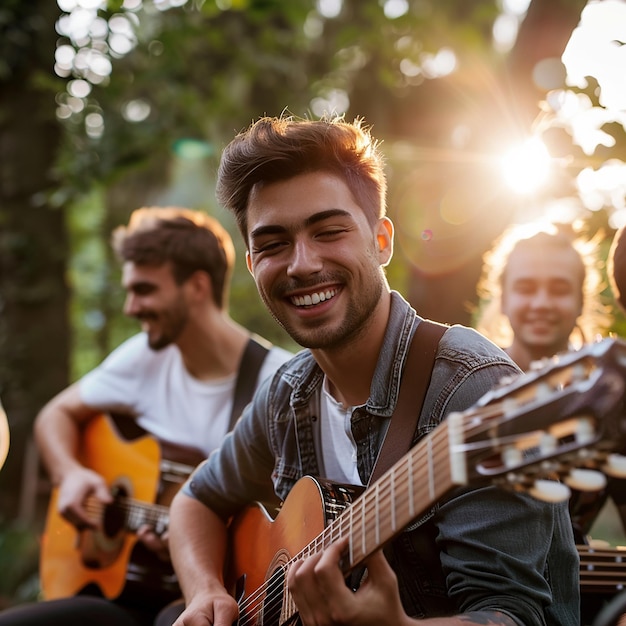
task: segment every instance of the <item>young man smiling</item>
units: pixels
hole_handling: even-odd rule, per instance
[[[400,383],[413,333],[423,321],[398,293],[389,289],[384,270],[393,253],[393,225],[385,215],[386,184],[381,155],[367,129],[359,122],[349,124],[340,119],[304,120],[285,118],[263,118],[233,140],[223,153],[218,180],[218,199],[234,213],[247,247],[247,263],[265,305],[287,332],[306,348],[266,381],[218,451],[197,469],[174,500],[171,512],[170,546],[187,605],[175,626],[231,626],[240,608],[225,586],[223,573],[228,554],[226,538],[229,519],[255,500],[273,511],[305,474],[335,482],[367,485],[398,400]],[[435,503],[384,549],[366,559],[367,578],[353,589],[346,585],[341,567],[346,538],[286,567],[286,582],[303,625],[343,625],[474,624],[578,626],[578,562],[566,505],[540,503],[523,494],[486,487],[460,490]],[[451,412],[466,410],[502,378],[520,371],[500,349],[471,329],[453,325],[443,335],[413,442],[422,439]],[[295,512],[294,528],[304,528],[311,520],[303,510]]]

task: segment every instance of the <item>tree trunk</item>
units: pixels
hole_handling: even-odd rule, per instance
[[[68,310],[69,288],[65,281],[67,248],[63,208],[53,204],[50,200],[55,187],[52,172],[61,137],[61,130],[55,118],[55,86],[50,87],[56,43],[55,22],[59,14],[56,2],[41,0],[34,3],[14,2],[12,8],[4,9],[9,22],[2,25],[5,51],[3,60],[8,63],[0,77],[0,394],[8,417],[11,439],[9,454],[0,474],[0,514],[4,521],[22,517],[24,522],[31,522],[32,505],[21,494],[37,488],[37,467],[32,452],[32,424],[37,413],[44,403],[68,384],[69,338]]]

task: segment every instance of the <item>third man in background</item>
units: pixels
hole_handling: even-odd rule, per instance
[[[483,304],[474,326],[501,347],[526,372],[533,362],[552,357],[557,353],[578,348],[605,332],[609,325],[610,319],[600,297],[602,283],[595,242],[577,238],[570,226],[553,224],[513,226],[504,233],[493,248],[486,254],[482,277],[477,290]]]

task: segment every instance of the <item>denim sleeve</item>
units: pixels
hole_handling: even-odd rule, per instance
[[[553,624],[578,624],[578,579],[579,565],[566,503],[543,503],[525,494],[508,491],[493,486],[479,489],[465,491],[443,503],[436,514],[434,522],[438,530],[437,542],[449,596],[461,611],[494,610],[504,611],[526,626]]]
[[[266,427],[268,392],[272,376],[262,384],[256,393],[253,402],[247,406],[235,427],[225,438],[221,446],[193,472],[183,487],[184,493],[197,499],[210,508],[225,521],[245,506],[253,502],[261,502],[271,513],[279,503],[274,493],[271,477],[274,466],[274,455],[269,447]]]

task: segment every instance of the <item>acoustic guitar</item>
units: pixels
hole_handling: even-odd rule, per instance
[[[171,563],[162,561],[137,542],[135,533],[142,524],[151,525],[158,534],[168,529],[170,500],[202,456],[199,451],[191,451],[158,441],[137,426],[133,419],[102,414],[89,421],[82,432],[79,458],[81,463],[103,475],[115,500],[106,506],[92,498],[85,504],[99,530],[79,530],[60,516],[58,509],[58,488],[52,489],[40,551],[40,581],[43,598],[50,599],[72,596],[94,585],[105,598],[116,599],[128,585],[134,585],[135,593],[171,595],[173,599],[181,594]],[[192,463],[188,464],[170,460],[177,456]]]
[[[417,444],[366,491],[305,476],[296,483],[274,520],[260,504],[246,508],[229,526],[229,561],[226,568],[226,584],[240,605],[239,626],[285,626],[299,622],[297,608],[285,583],[289,568],[299,560],[319,552],[342,537],[350,539],[341,562],[346,577],[375,551],[382,547],[445,495],[459,486],[491,484],[504,489],[522,490],[547,501],[563,500],[570,496],[568,483],[577,489],[597,490],[605,474],[626,477],[626,458],[616,453],[624,448],[626,433],[623,410],[626,379],[626,343],[612,338],[554,358],[539,369],[502,383],[467,411],[452,414]]]

